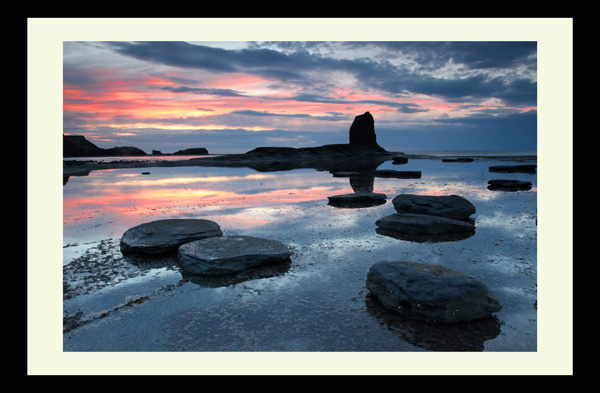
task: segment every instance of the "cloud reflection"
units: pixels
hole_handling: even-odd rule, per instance
[[[65,191],[63,201],[63,222],[67,230],[70,225],[80,225],[86,222],[97,220],[102,216],[109,216],[109,220],[123,225],[136,225],[147,217],[159,215],[183,217],[218,216],[217,221],[238,228],[248,228],[267,224],[280,219],[290,212],[282,212],[288,205],[318,200],[324,200],[335,191],[350,192],[350,187],[340,182],[323,185],[314,182],[314,173],[306,177],[295,177],[293,182],[286,181],[279,175],[254,173],[238,175],[178,176],[165,175],[157,173],[158,178],[142,179],[132,173],[105,172],[100,176],[91,176],[81,180],[81,184],[71,184]],[[271,183],[276,183],[277,187],[271,187]]]

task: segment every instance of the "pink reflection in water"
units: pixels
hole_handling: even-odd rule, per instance
[[[231,222],[235,227],[244,228],[267,224],[274,219],[266,212],[285,205],[317,200],[325,200],[334,193],[353,192],[349,186],[345,188],[309,185],[315,184],[314,179],[296,180],[292,187],[245,193],[243,187],[225,185],[236,180],[254,180],[247,188],[257,188],[257,182],[267,180],[276,176],[267,174],[252,174],[244,176],[170,177],[154,179],[146,179],[134,174],[113,174],[111,178],[102,180],[88,179],[79,192],[73,194],[65,193],[63,200],[63,223],[66,230],[71,226],[86,224],[92,225],[99,220],[109,221],[113,227],[129,227],[153,219],[180,217],[217,217],[220,223]],[[246,212],[219,215],[222,209],[239,208]]]

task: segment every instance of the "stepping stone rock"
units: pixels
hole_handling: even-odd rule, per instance
[[[407,171],[385,170],[376,170],[371,173],[376,177],[383,178],[413,179],[421,179],[421,171]]]
[[[440,265],[433,265],[410,262],[394,261],[380,261],[373,265],[369,270],[366,281],[367,288],[379,301],[386,308],[394,310],[404,317],[411,319],[424,321],[434,324],[447,324],[484,318],[502,309],[502,304],[486,287],[482,282],[474,278]]]
[[[350,208],[357,207],[367,207],[380,205],[386,203],[386,195],[381,193],[361,192],[363,193],[353,193],[337,195],[332,196],[328,197],[329,205],[337,207],[346,207]]]
[[[509,173],[532,173],[530,174],[536,173],[537,168],[537,164],[523,164],[521,165],[506,165],[490,166],[489,169],[490,172]]]
[[[399,239],[420,242],[431,242],[460,240],[472,236],[475,232],[475,226],[469,222],[437,216],[421,214],[392,214],[376,221],[377,229],[377,233],[387,236]]]
[[[287,261],[291,254],[288,248],[283,244],[275,240],[246,236],[226,236],[194,241],[181,246],[178,251],[178,257],[179,263],[184,272],[191,275],[216,275],[231,274],[266,264]]]
[[[162,219],[138,225],[127,230],[123,235],[120,242],[120,247],[123,254],[161,254],[176,251],[179,246],[185,243],[196,240],[222,236],[222,232],[218,224],[210,220],[198,219]]]
[[[476,209],[474,205],[464,198],[457,195],[432,196],[426,195],[403,194],[395,197],[392,202],[396,211],[401,214],[407,213],[416,214],[424,214],[445,217],[460,220],[465,220],[475,213]]]
[[[495,191],[524,191],[532,189],[532,183],[527,181],[513,180],[498,179],[494,180],[488,180],[488,189]]]

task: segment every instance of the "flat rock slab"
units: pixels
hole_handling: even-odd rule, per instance
[[[524,191],[532,189],[532,183],[527,181],[515,180],[496,179],[494,180],[488,180],[488,189],[495,191]]]
[[[332,197],[328,197],[329,205],[337,207],[346,207],[350,208],[357,207],[367,207],[380,205],[386,203],[387,196],[381,193],[363,192],[357,193],[352,193],[330,196]]]
[[[395,197],[392,201],[395,209],[398,213],[425,214],[438,216],[461,220],[465,220],[475,213],[476,209],[474,205],[466,199],[457,195],[449,195],[435,196],[407,194],[403,194]]]
[[[447,324],[484,318],[502,309],[502,304],[486,287],[481,281],[443,266],[401,261],[380,261],[373,265],[368,272],[366,282],[367,289],[377,298],[384,307],[395,311],[404,317],[411,319],[424,321],[434,324]]]
[[[475,226],[469,222],[437,216],[420,214],[392,214],[376,221],[377,229],[377,233],[397,239],[418,242],[431,242],[454,241],[465,239],[475,234]]]
[[[453,162],[464,163],[473,162],[474,160],[473,158],[463,157],[460,157],[456,158],[448,158],[442,159],[442,162]]]
[[[489,169],[490,172],[509,173],[528,173],[532,174],[537,172],[537,164],[522,164],[520,165],[506,165],[490,166]]]
[[[194,241],[181,246],[178,251],[179,264],[185,273],[193,275],[220,275],[237,273],[248,269],[271,263],[282,262],[288,260],[291,254],[287,246],[276,240],[245,236],[224,236]]]
[[[203,219],[162,219],[138,225],[127,230],[123,235],[120,242],[120,247],[123,254],[160,254],[176,251],[179,246],[185,243],[196,240],[222,236],[222,231],[218,224],[212,221]]]
[[[407,171],[385,170],[376,170],[370,173],[375,177],[384,178],[388,178],[409,179],[421,179],[422,171]]]

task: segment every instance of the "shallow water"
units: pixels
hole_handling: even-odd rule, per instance
[[[537,351],[537,228],[536,224],[537,174],[489,173],[488,166],[518,164],[507,160],[478,159],[470,163],[449,163],[436,159],[414,159],[403,165],[382,164],[378,169],[422,171],[421,179],[374,178],[374,191],[388,195],[384,205],[354,209],[329,207],[327,196],[353,192],[348,179],[309,169],[263,173],[244,168],[176,167],[93,171],[86,177],[70,177],[64,188],[63,268],[64,272],[63,303],[65,322],[64,351],[382,351],[397,352],[442,351]],[[216,279],[183,278],[175,256],[146,258],[122,256],[118,241],[125,230],[141,223],[163,218],[201,218],[216,221],[226,235],[248,235],[276,239],[288,245],[292,252],[291,262]],[[480,279],[500,300],[505,307],[492,318],[446,327],[433,326],[404,320],[382,308],[370,296],[364,284],[369,267],[381,259],[440,264]],[[417,243],[376,234],[375,221],[394,212],[391,198],[402,193],[438,195],[458,194],[475,204],[475,235],[463,240],[432,243]],[[488,191],[487,180],[500,178],[532,181],[533,190],[516,192]]]

